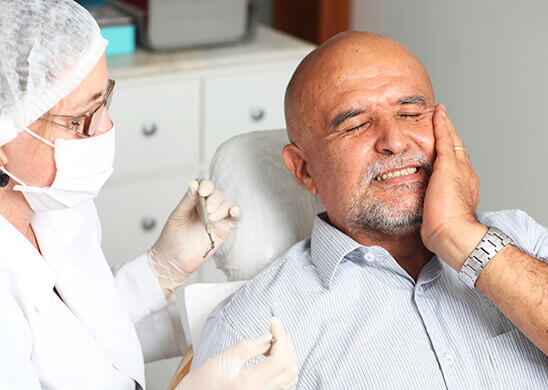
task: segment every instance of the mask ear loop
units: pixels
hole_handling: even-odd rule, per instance
[[[25,128],[24,131],[26,132],[37,139],[45,143],[53,148],[55,148],[55,145],[49,141],[39,135],[27,128]]]

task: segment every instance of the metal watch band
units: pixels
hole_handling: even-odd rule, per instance
[[[459,278],[465,282],[468,287],[475,288],[475,283],[481,272],[490,260],[501,250],[507,245],[513,243],[511,238],[499,229],[491,226],[480,242],[466,260],[459,273]]]

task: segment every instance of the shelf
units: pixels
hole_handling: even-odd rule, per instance
[[[243,65],[281,60],[306,55],[316,47],[312,44],[265,26],[259,26],[253,39],[235,44],[211,47],[184,50],[172,52],[153,52],[138,48],[135,54],[109,57],[107,60],[110,77],[117,79],[169,73],[203,70],[228,66]]]

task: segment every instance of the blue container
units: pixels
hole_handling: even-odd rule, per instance
[[[106,51],[107,56],[130,54],[134,53],[136,38],[135,36],[136,32],[134,25],[121,25],[117,26],[109,26],[101,27],[101,33],[103,37],[109,41]]]
[[[91,14],[92,14],[99,24],[102,36],[109,41],[106,51],[107,56],[130,54],[134,53],[136,44],[136,29],[132,17],[124,13],[120,10],[104,3],[101,1],[81,1],[82,5],[86,7]]]

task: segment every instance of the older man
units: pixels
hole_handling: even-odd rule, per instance
[[[548,381],[548,265],[543,262],[548,256],[548,231],[520,210],[476,214],[479,184],[462,142],[451,123],[444,105],[435,106],[432,85],[422,64],[400,44],[383,36],[351,31],[334,37],[305,58],[294,74],[286,93],[286,124],[291,144],[284,149],[283,159],[297,181],[312,194],[318,194],[327,211],[316,218],[311,238],[299,243],[239,291],[226,306],[217,309],[209,319],[204,333],[208,335],[196,349],[195,365],[243,339],[264,334],[266,321],[274,314],[283,321],[295,345],[300,371],[298,389],[395,388],[399,389],[462,388],[546,388]]]

